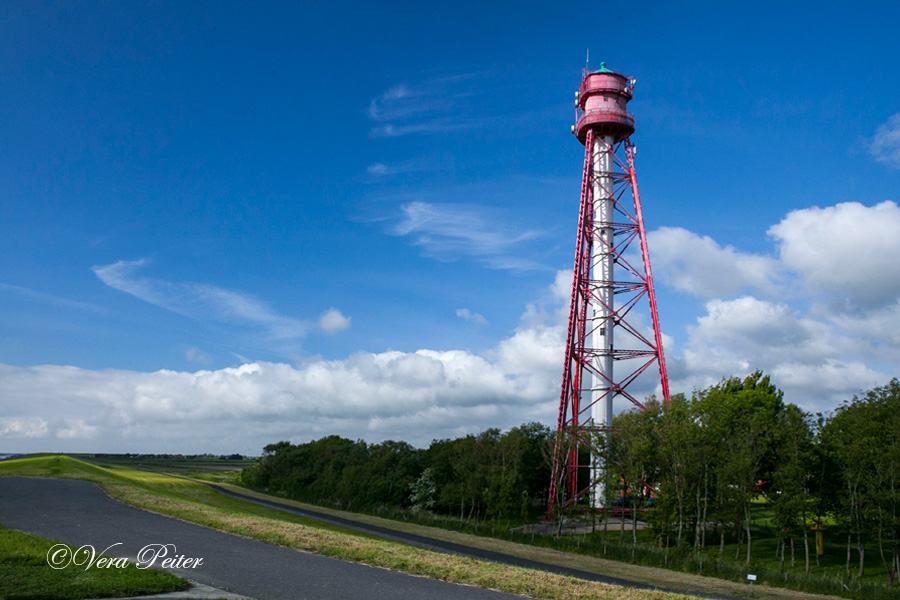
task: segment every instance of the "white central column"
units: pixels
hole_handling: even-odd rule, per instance
[[[602,356],[593,355],[594,367],[606,377],[593,376],[591,399],[593,403],[591,415],[595,427],[608,428],[612,426],[613,408],[613,395],[610,389],[610,383],[613,379],[613,360],[611,352],[613,345],[613,322],[608,319],[614,306],[613,273],[613,235],[614,205],[612,167],[613,163],[612,150],[613,138],[609,136],[598,137],[593,140],[592,156],[594,177],[592,184],[594,216],[594,231],[592,265],[593,292],[597,300],[592,303],[592,327],[591,346],[596,351],[606,351]],[[592,456],[591,469],[592,481],[598,481],[604,470],[603,460],[596,456]],[[594,490],[594,507],[603,506],[603,485],[597,485]]]

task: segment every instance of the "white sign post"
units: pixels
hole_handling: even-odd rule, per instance
[[[750,592],[752,596],[753,585],[753,582],[756,581],[757,577],[755,574],[747,574],[747,579],[750,583]]]

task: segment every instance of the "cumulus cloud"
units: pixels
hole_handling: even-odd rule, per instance
[[[0,366],[0,449],[7,451],[68,450],[107,451],[257,452],[266,444],[282,439],[301,441],[332,434],[375,441],[394,438],[425,446],[434,438],[460,435],[490,427],[509,427],[532,419],[555,423],[572,271],[557,271],[542,300],[526,306],[518,328],[489,351],[358,352],[340,360],[313,360],[297,366],[242,358],[242,366],[196,372],[93,370],[64,366]],[[871,208],[854,203],[794,211],[769,230],[778,258],[746,253],[683,230],[658,231],[651,240],[655,257],[670,253],[666,265],[676,275],[660,283],[706,298],[700,315],[685,329],[686,340],[674,350],[671,335],[664,335],[671,388],[676,392],[706,387],[727,376],[740,376],[761,368],[785,391],[786,399],[808,410],[825,410],[890,378],[881,368],[900,360],[900,274],[890,262],[900,238],[900,211],[892,201]],[[430,249],[500,257],[513,240],[487,227],[475,209],[424,205],[412,210],[406,223],[408,235],[431,236]],[[119,263],[99,268],[98,276],[133,295],[188,313],[214,294],[197,294],[191,284],[170,284],[135,276],[136,265]],[[330,309],[305,327],[337,332],[351,323],[337,309]],[[659,390],[654,373],[646,373],[629,391],[638,398]],[[636,313],[631,316],[639,330],[649,332],[646,320]],[[463,308],[456,315],[477,322],[479,314]],[[863,242],[867,238],[878,250],[867,255]],[[777,281],[763,272],[770,267],[784,279]],[[845,251],[858,251],[860,260],[846,259]],[[781,287],[795,291],[789,298],[781,296]],[[859,272],[882,275],[873,282]],[[848,297],[853,310],[836,301]]]
[[[0,446],[16,451],[64,450],[69,451],[103,451],[259,452],[264,445],[283,439],[303,441],[331,434],[370,440],[399,439],[426,446],[432,439],[465,434],[491,427],[510,427],[531,420],[554,421],[557,404],[564,329],[554,320],[523,325],[493,350],[480,354],[462,350],[440,351],[424,349],[413,352],[388,351],[379,353],[357,352],[341,360],[312,360],[300,365],[255,361],[228,368],[190,372],[164,370],[148,373],[123,370],[94,370],[52,365],[25,367],[0,365],[0,399],[6,416],[0,420]]]
[[[202,321],[209,319],[232,325],[256,328],[260,328],[267,332],[270,339],[279,340],[303,337],[311,329],[312,323],[279,314],[266,303],[248,294],[233,291],[207,284],[188,282],[175,283],[138,275],[138,271],[148,262],[143,260],[119,261],[110,265],[96,266],[92,268],[97,277],[108,286],[170,311]],[[318,326],[329,334],[349,327],[349,320],[333,307],[320,317]]]
[[[777,261],[770,257],[741,252],[731,246],[722,247],[710,237],[698,235],[682,228],[663,227],[648,234],[648,243],[652,250],[654,274],[662,282],[675,288],[703,298],[728,297],[750,290],[773,291],[780,271]]]
[[[814,207],[790,212],[780,223],[769,228],[769,233],[778,243],[780,259],[785,267],[796,272],[812,290],[829,294],[834,302],[869,308],[883,306],[896,300],[900,293],[900,218],[900,208],[893,201],[884,201],[870,208],[854,201],[824,208]]]
[[[809,410],[825,410],[861,391],[884,383],[891,375],[879,369],[900,359],[900,263],[894,258],[900,254],[900,210],[894,202],[886,201],[870,207],[854,202],[792,211],[767,231],[776,248],[773,256],[746,253],[684,230],[665,228],[649,234],[658,285],[670,286],[706,299],[703,312],[686,330],[687,338],[680,350],[666,355],[674,390],[706,387],[725,376],[740,375],[763,368],[785,392],[787,399]]]
[[[319,318],[317,322],[318,327],[325,332],[331,334],[348,329],[351,323],[351,319],[345,316],[338,310],[334,308],[330,308],[323,313]]]
[[[884,163],[896,169],[900,169],[900,112],[890,117],[886,123],[880,125],[870,143],[869,148],[870,153],[880,162]]]
[[[0,441],[8,440],[12,441],[24,438],[42,438],[46,436],[48,432],[48,425],[47,421],[40,417],[30,416],[23,416],[19,417],[8,417],[0,418]]]
[[[865,365],[867,341],[844,333],[831,323],[807,317],[785,304],[744,296],[733,300],[711,300],[705,304],[706,313],[698,318],[696,324],[688,328],[688,341],[681,353],[672,362],[671,381],[673,389],[684,391],[706,387],[727,376],[740,376],[760,368],[772,376],[774,382],[786,393],[786,400],[811,411],[831,409],[863,390],[884,384],[889,376]]]
[[[434,438],[499,424],[513,426],[529,415],[548,417],[547,395],[551,393],[554,373],[518,374],[522,367],[510,370],[492,360],[464,351],[441,352],[422,350],[415,352],[358,353],[340,361],[318,361],[299,367],[279,363],[257,362],[213,371],[181,372],[165,370],[149,373],[115,370],[98,371],[58,366],[24,367],[0,366],[0,392],[12,416],[0,420],[0,439],[16,451],[97,449],[97,436],[102,434],[103,447],[110,451],[147,451],[220,452],[241,450],[259,451],[263,445],[281,439],[306,440],[332,433],[373,440],[392,438],[427,444]],[[422,426],[436,415],[442,416],[426,429]],[[419,423],[413,429],[402,424]],[[40,415],[54,415],[45,421]]]
[[[767,301],[748,296],[744,296],[733,300],[712,300],[706,303],[706,314],[698,318],[697,325],[689,330],[690,334],[706,344],[715,344],[721,347],[741,348],[745,357],[751,357],[757,362],[776,363],[786,359],[807,361],[818,361],[829,358],[837,357],[839,351],[836,346],[834,337],[828,325],[800,316],[796,310],[785,304]]]

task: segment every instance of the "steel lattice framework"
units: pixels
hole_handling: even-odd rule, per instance
[[[598,72],[585,71],[577,98],[578,120],[573,130],[585,145],[585,151],[572,289],[557,428],[556,447],[549,499],[551,511],[557,504],[575,502],[593,488],[595,471],[590,471],[589,446],[592,433],[610,427],[611,410],[603,414],[606,423],[596,423],[596,406],[622,396],[640,409],[645,408],[626,388],[655,363],[658,367],[663,401],[669,401],[669,390],[647,244],[634,164],[635,149],[630,140],[634,120],[624,107],[632,94],[634,81],[602,67]],[[648,303],[652,324],[652,336],[639,326],[633,308]],[[581,469],[588,469],[591,477],[577,477]],[[639,250],[641,263],[635,265]]]

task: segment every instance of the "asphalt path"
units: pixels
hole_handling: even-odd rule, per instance
[[[237,492],[211,483],[206,483],[221,493],[232,497],[308,518],[369,534],[385,539],[396,541],[439,552],[453,554],[565,575],[591,581],[650,590],[661,590],[662,588],[618,578],[552,564],[535,561],[506,554],[440,540],[364,523],[323,513],[299,508],[275,501],[264,500]]]
[[[323,522],[340,526],[386,539],[397,541],[430,550],[469,557],[554,573],[586,580],[646,590],[669,591],[703,597],[727,600],[741,600],[741,598],[700,592],[689,592],[660,587],[568,567],[535,561],[506,554],[454,543],[363,523],[345,518],[295,507],[281,502],[265,500],[239,493],[209,482],[202,482],[220,492],[232,497]]]
[[[89,544],[98,552],[135,561],[142,549],[151,544],[170,544],[168,557],[203,558],[198,567],[169,569],[174,573],[200,583],[262,600],[344,600],[355,597],[376,600],[512,600],[520,597],[470,586],[459,585],[302,552],[237,536],[134,508],[111,498],[93,483],[79,480],[14,477],[0,477],[0,525],[63,542],[74,548]],[[84,568],[70,565],[65,568]]]

